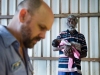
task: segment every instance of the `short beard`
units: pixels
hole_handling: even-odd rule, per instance
[[[21,30],[22,37],[22,41],[24,45],[25,48],[28,48],[31,42],[31,37],[30,39],[31,35],[31,30],[26,26],[22,25]]]
[[[76,29],[73,27],[68,27],[68,30],[72,31]]]
[[[25,48],[33,48],[36,43],[33,43],[33,40],[41,41],[39,40],[41,39],[38,35],[32,38],[31,39],[32,33],[32,32],[30,28],[26,25],[27,26],[22,25],[21,30],[22,37],[22,41],[24,45]]]

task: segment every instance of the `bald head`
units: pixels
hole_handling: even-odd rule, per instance
[[[43,1],[40,7],[36,12],[37,16],[39,13],[41,18],[42,16],[41,20],[44,24],[44,20],[46,25],[47,24],[48,25],[47,30],[50,30],[51,28],[52,22],[53,24],[54,17],[53,13],[49,6],[44,2]],[[50,25],[48,22],[49,19]],[[47,22],[47,23],[46,24],[46,22]]]
[[[21,2],[20,2],[17,8],[17,11],[15,12],[21,11],[19,10],[23,8],[27,9],[30,14],[33,14],[35,10],[36,12],[37,8],[38,10],[41,5],[43,1],[41,0],[25,0]]]
[[[45,8],[49,9],[50,12],[52,13],[52,12],[48,5],[42,0],[25,0],[23,1],[18,4],[17,11],[15,12],[18,12],[22,9],[24,8],[28,10],[27,11],[31,14],[34,14],[35,10],[36,11],[42,6],[47,7]]]
[[[47,31],[51,29],[52,25],[53,25],[54,17],[53,13],[49,6],[42,0],[25,0],[21,2],[18,6],[15,16],[13,17],[11,22],[9,23],[8,28],[12,33],[20,42],[24,47],[28,48],[32,48],[37,42],[38,41],[45,38],[45,35]]]

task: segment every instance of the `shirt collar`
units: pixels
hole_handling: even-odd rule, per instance
[[[5,46],[7,47],[13,43],[15,41],[17,41],[15,37],[7,30],[6,26],[0,25],[0,36],[1,36]]]
[[[16,49],[14,50],[18,51],[19,45],[19,43],[15,37],[7,30],[6,26],[0,25],[0,36],[2,39],[4,43],[5,47],[7,47],[11,45],[12,43],[12,46]],[[30,60],[29,56],[28,58],[28,53],[26,47],[24,50],[23,48],[25,55],[25,56],[27,60]]]

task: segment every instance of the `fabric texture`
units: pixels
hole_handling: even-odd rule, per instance
[[[5,26],[0,25],[0,75],[33,75],[32,72],[33,74],[33,69],[31,64],[30,61],[29,57],[27,53],[27,49],[23,49],[25,56],[24,54],[25,60],[25,61],[22,59],[19,53],[18,48],[19,50],[19,46],[20,44],[19,43],[13,35],[7,30]]]
[[[77,51],[77,49],[75,48],[75,46],[71,45],[71,43],[70,43],[66,40],[63,39],[63,40],[62,39],[59,45],[61,47],[61,46],[64,46],[64,48],[61,49],[61,51],[63,51],[63,52],[67,57],[69,57],[69,61],[68,61],[68,69],[71,70],[72,66],[74,62],[73,61],[74,58],[76,58],[79,59],[80,56],[80,53]],[[69,52],[71,52],[69,53]],[[71,51],[70,51],[71,50]],[[71,55],[70,55],[71,54]]]

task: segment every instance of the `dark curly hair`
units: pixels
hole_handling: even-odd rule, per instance
[[[59,46],[59,45],[61,41],[60,39],[54,39],[52,42],[52,46],[55,47]]]

